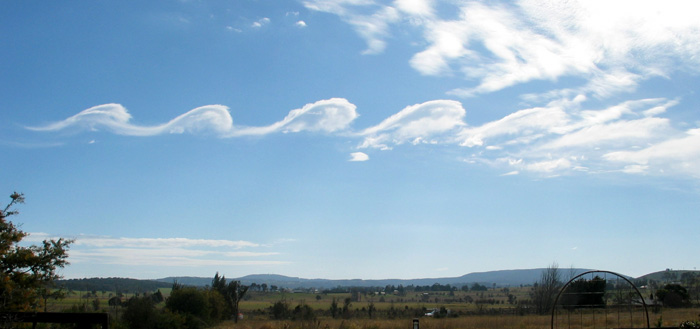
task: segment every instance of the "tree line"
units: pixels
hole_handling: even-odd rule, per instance
[[[77,279],[57,280],[55,283],[57,287],[61,287],[66,290],[100,292],[111,292],[127,294],[128,293],[143,293],[153,291],[162,288],[170,288],[172,283],[149,280],[140,280],[136,279],[111,277],[109,278],[89,278]]]

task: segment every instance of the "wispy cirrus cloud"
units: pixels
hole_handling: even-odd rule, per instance
[[[647,173],[653,170],[662,172],[666,171],[683,173],[695,178],[700,178],[700,129],[696,128],[687,131],[683,134],[642,148],[609,152],[603,155],[603,159],[616,163],[626,164],[622,171],[630,173]]]
[[[612,92],[633,89],[643,80],[655,76],[668,76],[669,72],[682,68],[697,71],[700,52],[700,22],[691,15],[700,5],[680,1],[654,2],[619,1],[614,4],[606,1],[585,1],[550,2],[523,0],[507,4],[477,1],[466,1],[447,4],[460,14],[456,17],[443,18],[436,12],[434,1],[420,0],[398,0],[387,6],[378,1],[315,0],[303,2],[308,9],[333,13],[353,26],[368,45],[367,53],[376,54],[383,51],[391,34],[392,27],[408,22],[420,27],[423,33],[414,42],[427,45],[412,57],[409,63],[415,70],[425,75],[458,75],[469,81],[475,81],[477,85],[449,90],[450,94],[465,97],[491,92],[534,80],[555,80],[569,76],[584,78],[578,89],[606,97]]]
[[[363,54],[377,54],[383,52],[386,46],[384,39],[390,35],[389,30],[391,24],[397,22],[400,18],[399,12],[395,7],[382,5],[373,1],[363,0],[340,0],[336,1],[316,0],[303,2],[308,9],[332,13],[337,15],[356,29],[357,33],[363,37],[367,43],[367,49],[363,50]],[[369,6],[372,12],[367,13],[363,8]]]
[[[636,150],[645,145],[664,145],[674,140],[681,132],[674,128],[669,119],[657,116],[678,103],[664,99],[645,99],[625,102],[599,110],[581,109],[584,97],[570,102],[552,102],[546,106],[520,110],[501,119],[473,127],[465,127],[457,136],[463,146],[481,150],[470,157],[471,161],[503,166],[507,170],[522,172],[533,172],[555,174],[577,171],[606,172],[613,171],[625,171],[619,164],[634,165],[647,162],[638,157],[623,155],[636,154]],[[677,141],[685,148],[698,148],[696,140],[690,138]],[[637,166],[635,173],[647,173],[650,171]],[[622,150],[617,154],[611,150]]]

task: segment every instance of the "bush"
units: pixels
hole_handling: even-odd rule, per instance
[[[312,321],[316,319],[316,317],[313,310],[309,305],[305,304],[301,304],[296,306],[293,312],[293,319],[295,320],[308,321]]]
[[[200,319],[206,322],[209,320],[210,316],[209,300],[205,294],[197,289],[192,287],[187,287],[173,290],[170,296],[166,301],[166,308],[172,312],[187,315],[191,315]]]
[[[152,328],[156,325],[157,314],[153,302],[150,298],[142,298],[134,297],[129,300],[126,308],[122,316],[122,320],[126,323],[129,328],[136,329],[145,329]]]
[[[184,321],[186,328],[203,328],[217,323],[229,317],[230,310],[221,294],[214,290],[203,290],[192,287],[181,287],[172,291],[171,295],[166,301],[165,306],[167,310],[179,315]]]
[[[279,301],[275,302],[271,308],[271,314],[273,319],[280,320],[287,319],[290,317],[291,313],[289,306],[284,300]]]

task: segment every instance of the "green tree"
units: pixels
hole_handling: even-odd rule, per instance
[[[166,308],[175,313],[193,316],[204,322],[209,322],[210,314],[210,302],[205,293],[193,287],[184,287],[173,290],[170,296],[166,301]],[[154,302],[149,298],[151,304]]]
[[[224,298],[230,310],[229,314],[233,314],[235,323],[238,323],[239,304],[248,290],[248,286],[241,285],[239,281],[230,281],[227,285],[225,276],[219,276],[218,271],[212,281],[212,288],[220,293]]]
[[[346,318],[346,319],[350,318],[350,308],[352,304],[351,301],[352,301],[350,297],[348,297],[344,299],[344,304],[342,310],[344,318]]]
[[[284,299],[274,303],[271,307],[271,313],[273,318],[277,320],[281,320],[289,318],[291,311],[290,311],[288,303]]]
[[[135,329],[159,329],[202,328],[201,321],[191,321],[188,323],[187,315],[178,314],[172,312],[167,309],[162,310],[158,310],[155,306],[153,299],[148,295],[143,297],[133,297],[127,301],[127,305],[121,319],[128,328]]]
[[[333,318],[335,318],[339,311],[339,307],[336,298],[333,298],[332,301],[330,308],[330,312]]]
[[[127,306],[122,316],[122,320],[127,324],[129,328],[136,329],[142,329],[153,328],[157,320],[157,313],[153,301],[149,298],[144,298],[132,297],[128,302]]]
[[[0,311],[25,311],[32,308],[36,309],[43,300],[42,292],[51,287],[54,281],[60,278],[56,270],[67,265],[67,251],[72,241],[63,239],[53,240],[44,240],[41,245],[22,246],[18,244],[29,234],[20,230],[7,218],[19,213],[12,207],[25,202],[24,194],[15,192],[10,195],[11,201],[6,207],[0,210]]]
[[[303,300],[302,300],[299,305],[297,305],[292,313],[292,315],[294,320],[309,321],[314,321],[316,318],[312,308],[309,305],[305,304]]]
[[[152,293],[151,297],[154,303],[157,304],[158,304],[164,301],[164,297],[159,289],[153,295]]]
[[[368,315],[371,320],[373,317],[373,315],[376,310],[376,308],[373,301],[370,301],[369,305],[368,306]]]
[[[690,297],[687,289],[682,286],[678,284],[667,284],[661,289],[657,290],[656,295],[659,300],[662,301],[664,306],[673,307],[678,307],[688,305],[690,301]]]

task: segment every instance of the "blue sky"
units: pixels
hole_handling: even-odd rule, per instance
[[[17,189],[28,197],[15,220],[30,234],[29,242],[58,237],[75,239],[65,277],[109,277],[158,278],[168,276],[211,276],[217,271],[229,277],[270,273],[308,278],[361,279],[447,277],[488,270],[544,267],[550,264],[609,270],[635,276],[667,268],[694,269],[697,264],[700,203],[700,101],[700,38],[696,4],[686,1],[542,1],[318,0],[296,1],[101,1],[85,2],[0,2],[0,151],[0,184],[8,195]]]

